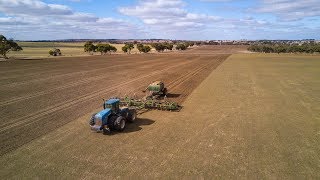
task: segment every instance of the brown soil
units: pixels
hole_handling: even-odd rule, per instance
[[[199,54],[171,54],[132,56],[92,57],[75,60],[67,67],[69,59],[49,61],[40,61],[48,64],[42,66],[34,61],[35,66],[26,62],[15,68],[21,61],[12,62],[11,69],[0,66],[1,70],[11,71],[8,75],[4,74],[1,81],[1,91],[7,88],[24,93],[6,97],[2,96],[1,114],[10,118],[1,119],[1,147],[8,146],[12,149],[3,149],[0,159],[0,179],[155,179],[320,179],[320,105],[319,56],[263,54],[234,54],[212,71],[187,98],[178,94],[188,94],[189,84],[196,85],[209,69],[201,70],[204,64],[212,62],[212,70],[220,56],[215,53],[198,56],[205,50],[198,49]],[[161,77],[169,85],[173,100],[182,102],[183,108],[180,112],[158,111],[149,111],[138,116],[136,122],[128,124],[123,132],[113,132],[108,135],[91,131],[88,125],[88,119],[92,113],[101,110],[101,98],[133,92],[138,92],[156,77]],[[27,76],[14,81],[23,65],[25,69],[44,69],[41,76],[37,76],[34,71],[26,71]],[[136,65],[127,65],[134,68],[138,71],[115,69],[133,61]],[[103,70],[106,77],[91,83],[89,78],[102,75]],[[5,111],[12,112],[6,115],[2,107],[11,107]],[[37,110],[36,102],[45,107]],[[161,69],[147,70],[152,67],[162,66]],[[98,64],[109,66],[99,70]],[[111,81],[115,77],[107,77],[114,74],[118,82]],[[17,127],[16,121],[26,122]],[[35,94],[43,91],[48,92],[54,90],[47,94]],[[64,63],[66,72],[60,72]],[[14,116],[18,112],[24,119]],[[213,46],[211,51],[216,52],[218,48]],[[31,97],[13,100],[21,96]],[[47,65],[55,62],[57,66]],[[7,83],[11,79],[14,83]],[[73,83],[77,85],[67,87]],[[40,90],[34,92],[32,88]]]
[[[0,155],[5,154],[86,114],[100,107],[102,103],[102,99],[116,96],[121,97],[127,95],[141,97],[145,95],[142,92],[149,83],[156,80],[160,80],[164,81],[169,90],[168,98],[181,104],[185,99],[211,71],[221,64],[230,54],[227,52],[233,52],[234,47],[225,48],[224,52],[218,47],[203,47],[203,50],[196,48],[185,52],[187,54],[175,53],[168,54],[122,55],[115,55],[69,58],[33,60],[17,60],[2,62],[0,69],[0,105],[1,109],[0,114],[1,119],[0,124]],[[211,49],[212,52],[219,51],[219,53],[208,53]]]

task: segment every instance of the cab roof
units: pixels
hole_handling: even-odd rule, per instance
[[[120,101],[119,99],[110,99],[106,101],[106,104],[112,104],[116,103]]]

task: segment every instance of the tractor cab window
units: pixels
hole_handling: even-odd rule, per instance
[[[115,104],[112,104],[111,110],[113,111],[111,112],[116,112],[115,105],[117,104],[113,103]]]
[[[106,103],[105,108],[109,108],[110,109],[114,112],[116,112],[120,109],[117,107],[119,107],[118,103],[115,103],[111,104],[107,104]]]
[[[111,109],[112,112],[117,113],[119,110],[119,101],[115,100],[109,100],[105,102],[104,106],[105,110],[106,108]]]
[[[107,108],[112,109],[112,105],[110,104],[105,104],[105,108]]]
[[[114,105],[114,110],[113,108],[114,112],[118,112],[119,110],[119,102],[116,102]]]

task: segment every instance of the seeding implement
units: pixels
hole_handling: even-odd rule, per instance
[[[148,99],[143,100],[139,99],[135,99],[127,97],[124,98],[120,100],[120,102],[121,105],[129,107],[133,107],[138,110],[147,109],[168,110],[166,111],[179,111],[181,108],[182,107],[175,102],[167,101],[166,98],[164,100]]]
[[[148,87],[142,92],[147,92],[146,97],[145,95],[144,99],[158,99],[158,100],[166,96],[167,94],[167,89],[162,81],[156,81],[148,85]]]

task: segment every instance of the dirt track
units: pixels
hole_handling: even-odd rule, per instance
[[[43,135],[100,107],[102,102],[102,98],[107,98],[113,96],[135,95],[139,97],[143,96],[142,90],[153,80],[161,80],[165,82],[168,87],[170,93],[169,98],[180,103],[190,94],[209,73],[223,62],[229,55],[230,48],[225,51],[224,54],[197,54],[195,50],[191,50],[192,54],[185,55],[181,54],[123,55],[65,58],[42,60],[31,60],[2,62],[0,68],[0,110],[0,139],[1,143],[0,156],[13,150],[30,141]]]

